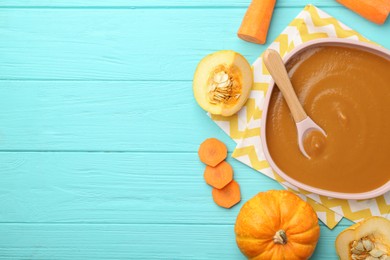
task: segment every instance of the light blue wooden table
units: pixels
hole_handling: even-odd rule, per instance
[[[242,53],[252,63],[258,56],[307,3],[312,3],[378,43],[390,49],[390,20],[383,26],[376,26],[330,0],[279,0],[273,17],[267,45],[262,46],[241,41],[235,35],[250,0],[228,0],[220,1],[198,0],[189,1],[183,0],[94,0],[1,0],[0,5],[0,259],[244,259],[235,244],[233,227],[240,205],[260,191],[282,188],[277,183],[234,160],[229,158],[242,189],[242,203],[230,210],[219,208],[212,201],[210,187],[205,184],[202,177],[204,167],[198,160],[197,153],[198,146],[205,138],[216,137],[227,143],[230,153],[235,145],[206,115],[196,104],[192,95],[192,76],[198,61],[208,53],[222,49],[232,49]],[[345,219],[333,231],[321,225],[321,238],[313,259],[335,259],[334,240],[337,234],[351,223]]]

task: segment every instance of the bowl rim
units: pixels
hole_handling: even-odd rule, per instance
[[[268,108],[271,94],[275,86],[273,79],[271,79],[267,92],[265,96],[261,121],[261,138],[262,148],[266,159],[274,171],[290,184],[309,192],[334,198],[345,199],[370,199],[382,195],[388,191],[390,191],[390,180],[382,186],[372,190],[360,193],[346,193],[327,190],[308,185],[296,180],[285,173],[279,168],[273,160],[269,152],[266,137],[266,124],[268,112]],[[381,56],[389,60],[390,60],[390,51],[378,45],[376,45],[351,39],[329,38],[322,38],[303,43],[296,47],[282,59],[285,64],[294,56],[300,52],[310,47],[319,46],[343,46],[362,49]]]

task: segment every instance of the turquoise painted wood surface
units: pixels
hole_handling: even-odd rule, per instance
[[[312,3],[383,46],[390,48],[390,21],[381,27],[370,23],[331,0],[298,1],[278,0],[271,26],[268,43],[262,46],[240,41],[235,34],[250,0],[194,1],[173,0],[169,1],[113,0],[108,1],[64,0],[20,1],[2,0],[0,7],[0,259],[244,259],[235,245],[233,228],[235,219],[240,206],[259,191],[282,188],[278,184],[234,160],[229,158],[242,189],[242,203],[230,210],[219,208],[212,201],[210,188],[203,181],[202,174],[204,166],[198,161],[196,152],[201,141],[211,135],[227,143],[230,153],[235,145],[205,114],[193,100],[191,86],[192,75],[199,60],[208,53],[221,49],[232,49],[241,52],[251,63],[299,12],[305,4]],[[351,223],[345,219],[332,231],[321,224],[321,237],[313,259],[336,259],[334,240],[337,234]]]

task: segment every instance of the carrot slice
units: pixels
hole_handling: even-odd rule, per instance
[[[388,16],[390,9],[390,5],[389,0],[338,0],[336,1],[355,12],[365,18],[377,24],[383,24]]]
[[[265,44],[267,36],[270,23],[275,6],[276,0],[252,0],[252,1],[247,10],[237,34],[240,39],[251,42],[261,44]]]
[[[222,189],[224,187],[233,180],[233,170],[230,164],[225,161],[220,162],[217,166],[213,167],[207,165],[204,172],[204,178],[207,184],[211,185],[213,187],[218,189]]]
[[[215,166],[224,160],[227,156],[227,149],[226,145],[217,139],[215,138],[209,138],[204,141],[200,146],[198,152],[199,157],[202,162],[208,165],[213,167]]]
[[[241,199],[240,188],[238,183],[234,180],[233,180],[228,184],[224,187],[225,188],[219,189],[213,188],[212,192],[212,196],[215,203],[220,206],[226,208],[230,208],[237,204]]]

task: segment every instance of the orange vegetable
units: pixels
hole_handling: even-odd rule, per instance
[[[217,166],[213,167],[207,165],[204,172],[204,178],[207,184],[208,184],[214,187],[214,188],[221,189],[224,187],[233,180],[233,170],[230,164],[225,161],[221,162]]]
[[[275,6],[276,0],[252,0],[243,19],[240,27],[237,34],[240,39],[251,42],[261,44],[265,44],[267,36],[269,27],[273,12]]]
[[[390,11],[390,0],[381,0],[384,5],[385,5],[389,14]]]
[[[193,91],[195,99],[200,106],[211,114],[225,116],[231,116],[235,114],[241,109],[248,99],[253,83],[253,73],[250,65],[243,55],[231,50],[220,50],[204,57],[199,63],[196,69],[193,80]]]
[[[367,19],[377,24],[383,24],[388,16],[390,9],[390,0],[338,0],[336,1],[348,8]]]
[[[335,242],[336,250],[340,260],[359,259],[389,259],[390,249],[390,220],[383,217],[373,216],[374,217],[369,217],[347,228],[338,235]]]
[[[390,0],[377,0],[379,1],[384,5],[388,13],[390,12]]]
[[[236,241],[239,248],[244,255],[249,259],[291,259],[300,260],[309,259],[314,251],[320,235],[320,228],[318,222],[317,216],[312,207],[306,202],[293,193],[285,190],[273,190],[265,192],[261,192],[246,202],[241,208],[236,220],[235,227]]]
[[[226,145],[217,139],[215,138],[209,138],[204,141],[200,146],[198,152],[199,157],[202,162],[208,165],[213,167],[215,166],[224,160],[227,156],[227,149]]]
[[[212,192],[212,196],[215,203],[220,206],[226,208],[230,208],[236,204],[241,200],[240,188],[238,183],[234,180],[231,181],[231,182],[221,189],[219,189],[213,188]]]

